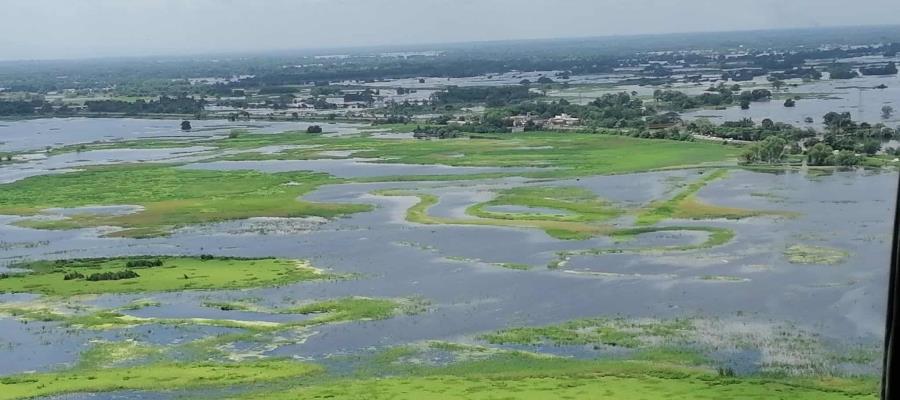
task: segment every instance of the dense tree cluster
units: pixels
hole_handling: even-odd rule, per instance
[[[721,125],[716,126],[706,120],[701,119],[690,122],[687,126],[688,130],[697,134],[727,139],[746,141],[758,141],[763,140],[771,136],[780,136],[795,141],[816,136],[816,131],[810,128],[804,129],[798,128],[786,123],[775,122],[769,119],[763,119],[759,125],[749,118],[745,118],[738,121],[725,121]]]
[[[116,100],[91,100],[84,102],[89,112],[115,113],[134,114],[196,114],[203,111],[205,101],[201,100],[197,100],[191,97],[171,97],[163,96],[156,100],[145,101],[141,99],[131,102]]]
[[[747,102],[770,100],[772,93],[766,89],[755,89],[751,91],[743,91],[736,95],[733,87],[729,87],[722,85],[716,88],[712,88],[706,92],[695,96],[691,96],[682,92],[673,90],[664,90],[658,89],[654,91],[653,96],[655,101],[672,110],[686,110],[710,106],[714,107],[731,105],[736,102]]]
[[[35,101],[0,101],[0,115],[8,116],[15,115],[27,115],[34,114],[38,108],[42,107],[45,103],[39,99]]]
[[[496,114],[491,116],[486,113],[487,119],[506,118],[516,115],[531,115],[536,118],[547,119],[563,114],[567,114],[580,119],[581,124],[589,128],[643,128],[647,125],[643,117],[657,114],[654,110],[645,108],[641,99],[626,92],[606,94],[585,105],[572,104],[564,99],[551,102],[524,102],[516,105],[494,110]]]
[[[846,150],[869,154],[874,154],[880,150],[882,141],[893,139],[898,137],[897,131],[882,124],[857,123],[853,121],[849,112],[838,113],[829,111],[823,118],[826,128],[823,139],[824,143],[836,150]]]
[[[742,154],[742,160],[747,163],[768,163],[772,164],[781,162],[787,154],[788,141],[779,136],[770,136],[761,141],[748,146]]]
[[[822,73],[813,67],[805,68],[798,66],[779,72],[775,72],[771,73],[771,76],[776,79],[782,80],[791,79],[795,79],[818,80],[822,78]]]
[[[864,67],[860,68],[860,72],[864,75],[895,75],[899,72],[894,62],[890,62],[885,65],[881,66],[874,66]]]
[[[479,87],[462,87],[452,86],[443,91],[434,93],[431,100],[436,104],[483,103],[491,107],[498,107],[513,104],[540,96],[539,94],[531,92],[527,87],[519,86]]]
[[[855,78],[859,76],[858,72],[854,70],[847,65],[843,64],[834,64],[827,69],[830,75],[830,79],[850,79]]]

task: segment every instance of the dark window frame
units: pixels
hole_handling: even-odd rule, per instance
[[[900,185],[898,185],[897,194],[895,201],[894,226],[891,255],[889,279],[889,285],[884,348],[884,358],[881,396],[883,400],[894,399],[900,399],[900,351],[898,347],[900,343],[900,297],[900,286],[898,282],[900,271]]]

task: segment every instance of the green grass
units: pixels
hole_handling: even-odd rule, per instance
[[[392,299],[379,299],[363,297],[348,297],[339,299],[320,301],[284,309],[279,309],[278,312],[288,314],[317,314],[312,323],[330,323],[347,321],[374,320],[386,319],[399,314],[414,314],[424,311],[425,305],[422,301],[407,300],[403,301]]]
[[[529,270],[533,267],[531,265],[519,263],[497,263],[499,264],[494,264],[501,267],[502,268],[514,270]]]
[[[626,241],[631,240],[639,235],[656,232],[673,232],[684,231],[705,232],[709,235],[706,240],[698,244],[677,245],[646,248],[630,249],[615,249],[614,252],[646,252],[669,251],[683,251],[709,248],[722,245],[731,241],[734,237],[734,232],[729,229],[717,227],[689,226],[664,226],[660,227],[647,227],[625,228],[619,229],[610,234],[619,241]]]
[[[575,219],[590,220],[585,222],[569,220],[537,219],[512,219],[514,213],[507,213],[501,218],[447,218],[428,215],[428,209],[439,202],[439,198],[431,194],[407,190],[376,190],[373,194],[383,196],[398,196],[417,197],[420,201],[408,209],[406,215],[407,221],[421,224],[434,225],[440,224],[520,227],[541,229],[554,238],[565,240],[583,240],[599,235],[607,235],[619,241],[627,241],[641,234],[664,231],[700,231],[709,233],[707,240],[698,245],[680,245],[641,249],[634,251],[684,251],[717,246],[729,242],[734,236],[733,231],[723,228],[682,226],[617,228],[599,223],[613,215],[617,215],[617,211],[611,210],[605,206],[592,205],[589,207],[597,207],[593,214],[580,214]],[[624,252],[618,249],[607,249],[594,253],[611,252]],[[601,221],[589,221],[597,218]]]
[[[712,172],[705,173],[700,179],[686,186],[671,198],[653,202],[646,208],[638,213],[636,224],[641,225],[652,225],[664,220],[673,218],[684,219],[740,219],[765,215],[793,216],[793,213],[756,210],[749,210],[740,208],[716,206],[705,203],[696,198],[696,193],[711,182],[725,177],[729,171],[725,169],[718,169]]]
[[[466,210],[467,214],[482,218],[521,220],[534,220],[587,222],[607,220],[621,214],[621,212],[589,190],[577,187],[541,186],[524,186],[501,191],[496,198],[490,201],[473,205]],[[491,211],[487,207],[503,205],[549,208],[563,211],[563,213],[552,214],[548,213],[511,213]]]
[[[205,260],[195,257],[144,257],[140,259],[161,259],[164,266],[134,269],[140,276],[130,279],[99,281],[88,281],[84,279],[64,280],[64,274],[71,272],[78,272],[86,276],[95,273],[126,270],[125,264],[136,257],[125,258],[72,260],[68,261],[39,261],[20,264],[18,268],[32,269],[33,273],[15,275],[0,280],[0,293],[34,293],[52,296],[68,296],[89,294],[152,292],[199,290],[236,289],[282,285],[302,281],[338,278],[336,275],[326,274],[302,261],[281,259],[240,259],[220,258]]]
[[[61,220],[30,220],[24,225],[36,228],[61,229],[101,226],[116,226],[126,228],[119,236],[155,236],[167,233],[173,227],[255,217],[296,217],[317,216],[329,218],[351,213],[370,210],[371,206],[361,205],[316,203],[299,200],[298,197],[321,185],[340,181],[323,174],[309,173],[285,173],[269,174],[251,171],[208,171],[180,169],[159,165],[122,165],[90,168],[84,171],[63,174],[39,176],[0,186],[0,214],[34,215],[46,208],[97,205],[136,205],[144,207],[142,211],[132,214],[115,216],[105,215],[77,215]]]
[[[531,228],[542,229],[549,235],[556,238],[566,240],[580,240],[587,239],[595,235],[609,232],[611,228],[604,226],[581,222],[532,219],[480,218],[445,218],[428,215],[428,209],[438,203],[438,197],[430,194],[404,190],[378,190],[372,194],[383,196],[409,196],[419,198],[419,202],[408,209],[406,215],[407,221],[421,224],[434,225],[438,224],[455,225],[498,226]]]
[[[508,353],[487,359],[460,363],[446,367],[421,370],[407,374],[383,378],[347,379],[317,384],[296,386],[291,389],[248,394],[244,398],[290,399],[307,398],[358,399],[624,399],[660,400],[677,399],[789,399],[812,400],[851,399],[877,399],[877,380],[833,378],[810,379],[788,378],[737,378],[721,377],[709,369],[656,361],[602,361],[541,357],[520,353]]]
[[[424,141],[418,140],[347,139],[347,148],[368,149],[355,154],[360,157],[370,157],[391,158],[391,162],[422,164],[442,164],[460,166],[490,166],[523,167],[542,166],[558,168],[562,171],[537,172],[532,175],[549,177],[576,176],[632,172],[731,160],[739,151],[732,147],[710,144],[637,139],[628,137],[594,134],[535,132],[503,135],[503,139],[457,139]],[[528,148],[541,147],[540,152]],[[331,141],[331,146],[341,141]]]
[[[83,392],[104,392],[120,390],[139,390],[166,391],[248,384],[258,384],[280,380],[299,378],[321,373],[323,369],[316,365],[285,360],[269,360],[239,363],[158,363],[129,367],[105,368],[77,368],[66,371],[16,375],[0,378],[0,400],[20,399]]]
[[[471,139],[465,138],[437,140],[397,139],[379,139],[362,136],[328,137],[297,132],[288,132],[276,135],[245,134],[233,139],[199,141],[191,144],[217,147],[223,150],[246,150],[272,145],[301,145],[319,146],[314,148],[292,149],[269,155],[250,152],[224,157],[230,160],[293,159],[322,158],[320,151],[356,150],[354,157],[381,158],[383,162],[421,164],[440,164],[457,166],[526,167],[542,166],[556,168],[524,174],[535,177],[567,177],[623,173],[708,164],[712,163],[734,165],[740,150],[734,147],[708,143],[641,139],[615,135],[575,133],[537,132],[503,134],[491,139]],[[373,127],[373,129],[407,131],[411,125]],[[142,147],[142,140],[115,144],[119,147]]]

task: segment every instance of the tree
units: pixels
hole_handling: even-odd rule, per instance
[[[760,143],[761,147],[760,151],[761,161],[769,163],[776,163],[782,161],[785,155],[785,148],[787,145],[787,141],[781,137],[775,136],[769,136]]]
[[[840,64],[834,64],[828,69],[829,73],[830,79],[850,79],[855,78],[859,76],[858,72],[857,72],[846,65]]]
[[[852,118],[850,112],[838,113],[833,111],[826,114],[823,118],[823,120],[826,126],[827,127],[834,130],[838,130],[852,125]]]
[[[785,100],[784,105],[786,107],[795,107],[796,104],[794,99],[793,98],[789,98]]]
[[[307,128],[307,133],[311,133],[315,134],[322,133],[322,129],[321,126],[317,125],[312,125]]]
[[[881,142],[874,140],[868,140],[861,145],[861,151],[866,154],[871,156],[876,154],[881,148]]]
[[[860,160],[854,153],[850,151],[844,150],[833,156],[833,164],[839,166],[855,166],[859,164]]]
[[[742,159],[748,163],[761,162],[773,164],[783,161],[786,151],[787,141],[779,136],[770,136],[765,139],[750,146],[747,149],[742,155]]]
[[[822,143],[817,143],[808,150],[807,155],[807,161],[809,165],[815,166],[819,166],[828,165],[833,154],[833,149],[826,144]]]
[[[750,108],[750,101],[746,99],[742,99],[740,103],[740,107],[742,110],[746,110]]]
[[[187,120],[183,120],[180,125],[182,131],[189,131],[192,129],[191,122]]]
[[[890,119],[894,111],[893,107],[889,105],[884,105],[881,109],[882,113],[881,115],[882,119]]]
[[[555,82],[550,78],[543,76],[537,80],[537,83],[542,84],[551,84]]]
[[[784,87],[785,83],[783,80],[777,78],[771,77],[769,77],[769,80],[776,91],[780,91],[781,88]]]

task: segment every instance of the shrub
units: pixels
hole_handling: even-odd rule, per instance
[[[135,272],[131,270],[124,270],[115,272],[110,271],[99,273],[95,273],[87,276],[86,281],[99,281],[120,280],[138,278],[140,275]]]
[[[163,265],[162,259],[140,259],[138,260],[131,260],[127,262],[125,266],[129,269],[138,268],[144,268],[159,267]]]
[[[69,272],[64,275],[64,280],[68,280],[83,279],[84,275],[76,271],[72,271],[74,272]]]

